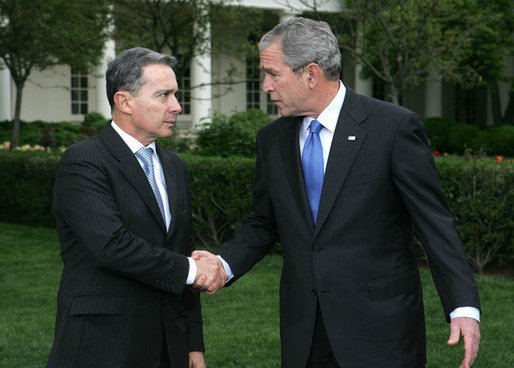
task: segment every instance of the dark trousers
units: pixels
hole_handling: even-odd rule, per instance
[[[161,358],[159,368],[168,368],[170,367],[169,356],[166,344],[166,339],[164,336],[163,343]]]
[[[319,303],[318,305],[313,340],[309,359],[306,368],[340,368],[332,351],[328,337],[320,310]]]

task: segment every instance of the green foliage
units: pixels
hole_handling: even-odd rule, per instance
[[[197,146],[195,152],[204,156],[215,156],[224,157],[235,156],[255,157],[255,143],[258,130],[263,126],[272,120],[269,116],[260,110],[253,109],[248,111],[235,113],[230,118],[221,114],[215,114],[210,123],[204,124],[204,129],[199,131],[196,142]]]
[[[511,160],[505,159],[499,164],[495,160],[473,156],[469,158],[439,157],[436,162],[439,174],[471,264],[481,272],[490,265],[503,260],[512,261],[514,253],[514,201],[513,197],[514,177],[514,166]],[[195,228],[199,245],[216,247],[228,239],[251,209],[255,159],[242,157],[206,157],[188,153],[181,155],[189,169],[190,184]],[[0,192],[0,221],[35,225],[54,226],[54,220],[50,212],[54,179],[58,163],[58,154],[0,151],[0,186],[5,189]]]
[[[508,125],[504,125],[497,127],[490,127],[485,129],[482,133],[480,139],[480,145],[486,153],[490,154],[499,155],[503,155],[511,157],[514,157],[514,126]]]
[[[437,168],[468,258],[472,266],[479,272],[483,272],[488,265],[497,259],[498,255],[512,259],[514,247],[514,165],[510,163],[496,164],[478,157],[471,157],[471,159],[451,158],[437,159]]]
[[[514,156],[514,126],[504,125],[497,127],[488,127],[482,128],[475,125],[467,124],[461,124],[449,119],[441,118],[428,118],[423,121],[432,149],[441,153],[460,154],[464,154],[470,150],[474,152],[482,152],[491,155]]]
[[[219,157],[205,157],[194,155],[181,155],[187,165],[189,170],[193,212],[196,233],[203,246],[218,246],[229,237],[242,220],[251,210],[253,179],[255,160],[250,158],[234,157],[223,158]]]
[[[52,148],[65,147],[82,139],[86,136],[82,131],[80,125],[69,122],[50,123],[41,121],[28,122],[20,121],[20,133],[19,146],[27,145],[34,146],[39,145]],[[12,137],[13,125],[13,121],[4,121],[0,123],[0,142],[5,142],[10,141]]]
[[[53,194],[53,186],[58,163],[58,156],[45,153],[0,151],[0,190],[0,221],[32,225],[55,226],[55,220],[51,213],[51,206]]]
[[[103,115],[97,112],[92,112],[85,115],[83,122],[81,125],[81,133],[87,136],[92,136],[97,134],[101,132],[101,131],[106,125],[110,119],[105,118]]]
[[[455,124],[449,128],[448,134],[448,138],[449,152],[454,153],[462,154],[467,149],[471,149],[474,151],[479,151],[478,138],[479,134],[480,136],[480,131],[479,127],[475,125],[463,124]]]

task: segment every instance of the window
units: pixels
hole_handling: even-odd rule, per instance
[[[71,74],[71,109],[73,115],[83,115],[88,113],[88,75],[72,69]]]
[[[270,99],[269,94],[262,91],[262,86],[264,75],[260,70],[259,61],[259,56],[255,57],[251,57],[247,58],[246,69],[246,109],[261,109],[269,115],[278,115],[278,108]]]
[[[246,64],[246,109],[260,109],[260,71],[258,59],[254,57],[248,57]]]
[[[182,113],[187,115],[191,115],[191,78],[190,74],[191,70],[190,66],[186,66],[188,67],[184,67],[179,71],[181,75],[177,75],[179,88],[179,93],[177,94],[177,98],[182,108]]]

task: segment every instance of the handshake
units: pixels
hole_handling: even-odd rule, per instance
[[[214,294],[226,284],[227,276],[224,267],[220,259],[210,252],[204,251],[193,251],[192,256],[191,256],[196,263],[197,267],[197,275],[193,286],[198,289],[207,294]]]

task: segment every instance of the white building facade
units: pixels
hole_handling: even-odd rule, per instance
[[[197,54],[190,65],[190,74],[179,79],[179,88],[188,90],[184,86],[193,86],[189,93],[182,96],[183,113],[179,117],[179,127],[186,130],[195,128],[207,121],[214,112],[230,115],[236,111],[244,111],[250,108],[259,108],[273,117],[277,114],[276,108],[270,103],[265,93],[261,90],[263,78],[258,69],[258,60],[251,63],[231,55],[207,54]],[[78,74],[66,65],[42,71],[33,70],[27,81],[23,92],[21,114],[21,120],[29,122],[39,120],[49,122],[71,121],[81,123],[86,113],[97,112],[108,118],[110,114],[110,108],[106,96],[105,73],[108,62],[116,56],[115,41],[108,41],[105,46],[102,63],[88,74]],[[402,100],[402,105],[416,112],[422,117],[446,117],[456,119],[458,98],[454,86],[445,85],[435,75],[433,80],[405,93]],[[310,10],[297,0],[243,0],[238,4],[262,9],[278,22]],[[4,68],[0,70],[0,121],[13,119],[16,91],[8,69]],[[358,93],[381,98],[374,89],[373,80],[361,80],[359,66],[353,65],[343,57],[343,82]],[[492,124],[491,102],[485,91],[477,119],[484,119],[488,124]],[[239,72],[239,82],[228,85],[216,82],[227,77],[227,64],[235,67]],[[326,0],[318,10],[329,12],[341,11],[341,2],[337,0]],[[506,107],[509,87],[506,83],[500,85],[502,112]],[[514,76],[514,59],[510,58],[509,73]],[[224,35],[224,37],[233,37],[235,43],[240,35]],[[216,43],[215,34],[210,41]]]

